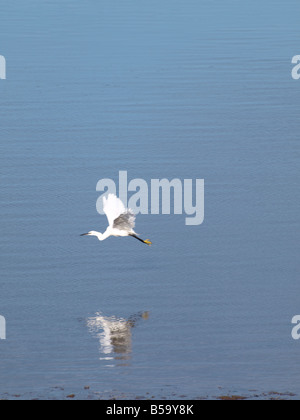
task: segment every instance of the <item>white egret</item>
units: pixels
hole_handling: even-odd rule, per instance
[[[109,224],[108,228],[103,234],[99,232],[93,231],[80,235],[83,236],[96,236],[101,242],[111,236],[120,237],[125,237],[130,236],[150,246],[153,244],[150,240],[144,240],[139,237],[134,230],[136,217],[131,209],[126,209],[122,201],[113,194],[109,194],[107,198],[103,196],[104,212],[107,217]]]

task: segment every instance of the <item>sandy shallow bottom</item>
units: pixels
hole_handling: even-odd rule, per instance
[[[169,400],[178,400],[182,401],[187,400],[220,400],[224,401],[257,400],[299,400],[300,396],[291,392],[281,392],[271,391],[262,393],[258,393],[254,390],[248,392],[250,393],[235,394],[227,393],[216,395],[202,395],[192,398],[186,395],[173,394],[168,396],[162,395],[152,395],[148,393],[144,395],[138,395],[116,392],[103,392],[103,393],[94,391],[88,386],[81,391],[76,393],[68,392],[68,390],[61,387],[54,387],[47,393],[36,393],[30,392],[22,394],[14,394],[4,393],[0,394],[0,401],[7,400],[103,400],[110,401],[114,400],[118,401],[135,400],[150,400],[154,401]]]

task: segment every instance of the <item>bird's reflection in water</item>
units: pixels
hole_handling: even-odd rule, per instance
[[[129,360],[131,359],[132,345],[132,334],[131,330],[142,320],[147,320],[149,317],[149,312],[141,312],[131,316],[127,319],[123,318],[118,318],[114,316],[108,317],[104,316],[100,313],[95,313],[96,316],[88,318],[87,325],[90,332],[99,339],[100,345],[100,360],[112,361],[113,360],[122,361],[122,365],[127,365]]]

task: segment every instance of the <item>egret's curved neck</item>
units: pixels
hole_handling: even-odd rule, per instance
[[[108,228],[103,234],[99,232],[94,232],[94,236],[95,236],[100,240],[98,241],[103,241],[109,237],[110,236],[111,236]]]

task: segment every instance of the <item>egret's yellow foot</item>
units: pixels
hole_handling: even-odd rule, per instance
[[[150,246],[152,245],[152,242],[151,241],[147,239],[147,240],[144,241],[144,243]]]

